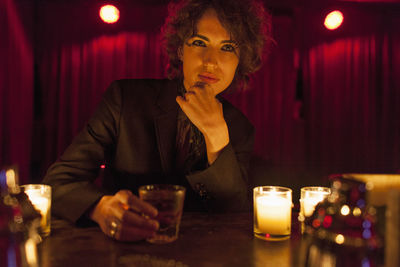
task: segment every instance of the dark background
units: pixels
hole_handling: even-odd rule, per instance
[[[284,185],[295,189],[307,185],[327,184],[328,174],[350,172],[373,173],[398,173],[400,169],[400,32],[400,1],[327,1],[273,0],[264,2],[273,15],[273,33],[276,43],[263,67],[255,76],[250,90],[226,96],[247,115],[257,130],[255,149],[251,172],[254,185]],[[168,1],[156,1],[40,0],[0,0],[0,165],[19,164],[21,183],[40,182],[50,164],[56,160],[87,120],[101,98],[102,94],[112,80],[124,78],[165,78],[165,61],[160,48],[159,33],[166,14]],[[120,10],[120,21],[111,25],[103,23],[98,16],[100,5],[113,2]],[[325,15],[335,8],[341,10],[345,16],[343,26],[335,31],[327,31],[322,24]]]

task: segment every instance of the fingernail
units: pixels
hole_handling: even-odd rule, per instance
[[[153,225],[155,228],[155,230],[158,230],[159,228],[159,222],[154,220],[151,221]]]
[[[158,211],[159,210],[155,209],[153,211],[153,217],[157,217],[158,213]]]

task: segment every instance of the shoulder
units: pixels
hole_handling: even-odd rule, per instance
[[[179,83],[177,80],[161,79],[120,79],[122,80],[117,80],[111,83],[103,98],[107,101],[111,99],[120,106],[123,110],[127,110],[131,111],[133,109],[142,112],[150,112],[155,106],[164,108],[166,110],[177,105],[175,100]]]
[[[115,98],[115,97],[120,98],[122,102],[129,101],[133,99],[140,99],[141,101],[145,101],[158,98],[159,94],[175,94],[177,81],[173,80],[165,79],[120,79],[112,82],[104,94],[106,99],[110,97]]]
[[[174,81],[166,79],[119,79],[121,80],[116,80],[112,82],[110,86],[111,90],[118,90],[118,89],[123,93],[150,93],[154,91],[155,92],[165,87],[174,82]]]

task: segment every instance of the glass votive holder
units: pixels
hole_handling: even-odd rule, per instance
[[[291,232],[291,221],[292,199],[292,191],[290,188],[275,186],[260,186],[253,189],[254,211],[254,236],[261,239],[271,241],[277,241],[289,239]]]
[[[302,232],[304,232],[304,225],[303,223],[306,217],[308,217],[312,215],[317,204],[322,201],[329,196],[331,192],[330,188],[326,187],[311,186],[309,187],[305,187],[301,188],[301,196],[299,201],[300,203],[300,211],[298,219],[302,224]]]
[[[35,209],[39,211],[42,217],[40,223],[39,234],[43,237],[48,236],[50,233],[51,211],[51,186],[42,184],[29,184],[25,185],[20,186],[28,197]]]

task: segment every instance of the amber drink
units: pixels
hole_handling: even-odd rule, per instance
[[[158,184],[160,185],[147,185],[139,187],[139,194],[140,198],[154,206],[158,211],[158,215],[155,219],[159,222],[160,226],[155,236],[146,240],[149,242],[159,244],[174,242],[178,237],[179,229],[183,208],[186,189],[184,187],[176,185]]]

